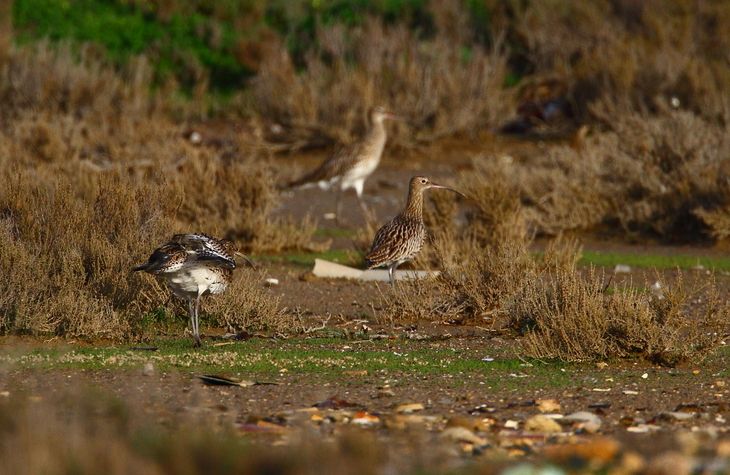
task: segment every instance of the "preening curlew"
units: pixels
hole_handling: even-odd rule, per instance
[[[165,280],[175,295],[187,301],[193,336],[196,348],[201,345],[199,330],[199,310],[201,297],[206,294],[219,294],[225,291],[232,279],[232,273],[236,266],[235,257],[237,253],[232,242],[218,239],[202,233],[198,234],[178,234],[173,236],[170,241],[155,250],[146,263],[134,267],[132,271],[144,271]]]
[[[368,269],[384,266],[388,266],[389,275],[391,284],[395,281],[394,272],[398,266],[404,262],[413,258],[421,249],[425,241],[427,232],[423,219],[423,194],[425,190],[432,188],[446,189],[463,196],[460,192],[449,187],[433,183],[427,177],[417,176],[410,179],[407,202],[404,210],[389,222],[380,228],[376,234],[370,250],[365,257],[365,263]]]

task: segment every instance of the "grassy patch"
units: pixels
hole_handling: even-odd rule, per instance
[[[220,22],[196,11],[192,12],[174,11],[165,21],[151,12],[122,2],[112,2],[93,0],[84,0],[72,2],[60,2],[53,0],[15,0],[13,18],[19,42],[26,42],[32,39],[47,37],[53,40],[72,40],[78,42],[92,42],[103,46],[111,59],[120,64],[126,62],[132,55],[147,54],[152,56],[159,80],[174,74],[191,88],[195,84],[195,68],[202,66],[209,72],[212,84],[223,90],[230,90],[241,86],[251,72],[236,59],[235,50],[238,34],[230,22]]]
[[[362,256],[358,251],[347,249],[334,249],[322,252],[305,252],[283,253],[274,255],[270,254],[265,254],[253,256],[255,260],[280,263],[288,263],[300,266],[307,267],[312,266],[317,258],[339,263],[344,265],[357,266],[362,263]]]
[[[351,238],[356,237],[357,233],[354,229],[338,228],[319,228],[315,231],[314,236],[318,237],[335,238]]]
[[[0,354],[0,362],[27,368],[48,369],[74,369],[95,370],[133,368],[151,362],[161,369],[186,369],[197,372],[233,373],[270,378],[282,375],[317,375],[323,377],[341,378],[348,371],[366,371],[372,376],[387,374],[450,375],[457,377],[461,375],[473,375],[488,385],[517,388],[525,384],[543,387],[562,387],[572,384],[569,374],[565,370],[569,365],[558,363],[528,363],[509,357],[499,357],[492,361],[484,361],[481,351],[426,347],[422,344],[405,341],[399,343],[397,351],[392,350],[390,342],[370,342],[354,343],[336,339],[304,339],[277,341],[259,339],[228,345],[215,347],[210,344],[199,350],[193,350],[188,339],[159,340],[157,352],[134,351],[125,346],[54,348],[37,348],[28,352]]]
[[[679,255],[635,254],[598,251],[584,251],[579,262],[586,265],[589,264],[604,267],[613,267],[618,264],[623,264],[639,268],[674,269],[672,268],[689,269],[695,268],[699,265],[710,270],[726,271],[730,270],[730,258],[722,257]]]

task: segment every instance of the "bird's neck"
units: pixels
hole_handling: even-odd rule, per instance
[[[405,217],[417,220],[422,222],[423,208],[423,194],[422,190],[409,190],[409,193],[406,206],[402,214]]]
[[[367,133],[365,140],[370,143],[385,142],[387,135],[386,129],[383,121],[375,121]]]

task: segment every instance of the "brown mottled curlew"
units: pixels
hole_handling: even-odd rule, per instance
[[[378,167],[387,138],[387,134],[384,122],[388,119],[400,119],[382,107],[374,107],[370,113],[371,126],[367,133],[359,140],[340,150],[327,159],[316,169],[310,173],[290,183],[288,187],[292,188],[314,186],[327,190],[337,186],[338,190],[337,199],[337,217],[340,213],[340,194],[350,188],[354,189],[363,212],[367,213],[362,197],[365,181]]]
[[[391,284],[395,284],[394,271],[402,263],[413,258],[421,249],[425,241],[427,232],[423,220],[423,192],[430,188],[446,189],[463,196],[460,192],[449,187],[433,183],[427,177],[417,176],[410,179],[408,196],[405,209],[393,219],[378,230],[370,250],[365,257],[365,262],[368,269],[387,265]]]
[[[232,242],[214,238],[205,234],[177,234],[168,242],[154,251],[146,263],[134,267],[132,271],[144,271],[165,280],[176,296],[187,301],[195,347],[199,347],[201,343],[199,331],[199,309],[201,297],[206,294],[219,294],[225,291],[231,281],[233,271],[236,266],[235,255],[242,255],[236,251]]]

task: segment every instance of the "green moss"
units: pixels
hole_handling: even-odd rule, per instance
[[[349,371],[367,371],[370,376],[409,374],[418,374],[425,377],[449,375],[454,376],[454,385],[463,384],[462,376],[478,377],[483,384],[517,388],[526,385],[561,387],[572,384],[569,375],[561,370],[570,366],[558,363],[527,363],[505,355],[496,357],[494,361],[483,361],[481,351],[429,347],[419,342],[399,341],[397,350],[393,350],[391,342],[376,341],[355,343],[340,339],[320,338],[277,341],[266,339],[254,339],[222,346],[213,346],[210,342],[200,349],[193,349],[189,339],[160,340],[156,344],[158,351],[132,351],[129,346],[83,347],[70,347],[66,349],[36,349],[24,354],[0,354],[0,359],[26,368],[55,368],[96,370],[137,367],[149,361],[162,369],[182,369],[198,372],[232,373],[252,377],[273,378],[281,374],[293,376],[314,374],[326,378],[342,378]]]
[[[252,257],[256,260],[271,262],[279,262],[288,263],[304,267],[311,267],[317,258],[339,263],[344,265],[357,266],[362,264],[362,256],[359,252],[349,249],[335,249],[322,252],[309,252],[287,253],[272,255],[257,255]]]
[[[612,267],[618,264],[623,264],[638,268],[672,269],[672,268],[689,269],[695,268],[700,265],[707,269],[725,271],[730,270],[730,258],[720,257],[698,256],[693,256],[677,254],[672,255],[640,254],[621,253],[598,251],[583,251],[580,263],[606,267]]]

